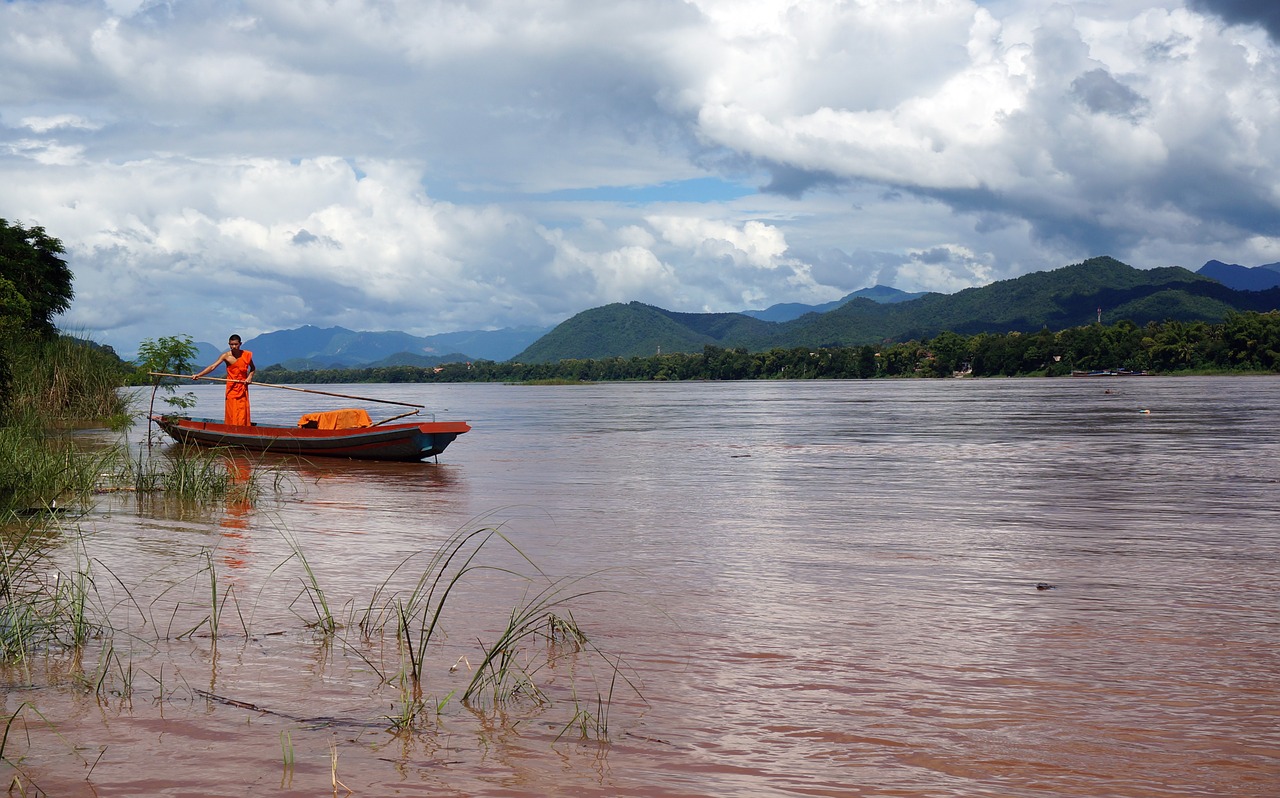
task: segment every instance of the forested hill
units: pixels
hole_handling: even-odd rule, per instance
[[[1167,320],[1221,322],[1231,310],[1266,312],[1280,307],[1280,288],[1253,292],[1232,290],[1218,282],[1178,267],[1138,270],[1107,256],[1049,271],[1037,272],[948,295],[934,293],[901,303],[883,304],[860,298],[825,313],[810,313],[788,322],[774,323],[736,313],[718,314],[677,313],[636,302],[591,309],[566,320],[513,359],[517,362],[537,363],[571,359],[648,356],[656,353],[699,352],[706,346],[762,351],[777,347],[855,346],[881,342],[927,338],[949,330],[966,335],[1069,328],[1096,322],[1100,308],[1104,324],[1126,319],[1140,325]]]
[[[616,303],[582,312],[565,321],[512,360],[530,362],[551,362],[563,359],[589,359],[616,355],[629,356],[662,352],[701,352],[705,344],[769,334],[779,325],[736,313],[710,314],[677,313],[636,302],[627,304]]]

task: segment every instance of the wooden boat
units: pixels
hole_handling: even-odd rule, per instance
[[[1122,369],[1100,370],[1088,371],[1076,370],[1071,372],[1071,377],[1113,377],[1136,376],[1147,376],[1150,374],[1146,371],[1135,371],[1121,368]]]
[[[457,421],[405,423],[334,429],[253,425],[249,426],[227,425],[214,420],[168,415],[152,415],[152,419],[169,435],[180,443],[218,447],[236,447],[250,450],[307,457],[317,456],[375,460],[416,461],[440,454],[460,435],[471,429],[467,422]]]

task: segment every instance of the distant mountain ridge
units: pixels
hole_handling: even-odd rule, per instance
[[[807,313],[824,313],[839,307],[854,299],[861,298],[869,299],[876,302],[888,304],[912,300],[924,296],[926,292],[910,293],[891,287],[878,284],[870,288],[861,289],[846,295],[840,299],[817,305],[808,305],[797,303],[787,303],[775,304],[764,310],[743,310],[742,314],[765,321],[780,322],[793,320]]]
[[[1236,290],[1249,291],[1260,291],[1280,287],[1280,262],[1251,267],[1246,267],[1236,264],[1227,264],[1217,260],[1210,260],[1198,270],[1197,274],[1208,277]]]
[[[857,290],[836,301],[815,305],[789,302],[737,313],[680,313],[637,303],[616,303],[584,311],[553,328],[518,327],[492,331],[464,331],[421,337],[398,331],[366,332],[309,326],[263,334],[245,342],[261,369],[278,364],[291,370],[409,365],[423,367],[468,360],[520,360],[535,362],[573,357],[585,359],[700,350],[707,345],[758,349],[776,346],[816,346],[923,336],[946,330],[967,334],[983,331],[1004,332],[1057,324],[1082,324],[1101,307],[1109,318],[1219,320],[1229,309],[1265,309],[1272,291],[1280,288],[1280,262],[1250,268],[1211,259],[1195,273],[1179,268],[1138,270],[1106,257],[951,294],[911,293],[883,285]],[[198,342],[197,365],[211,363],[226,348]],[[1239,292],[1268,294],[1254,299],[1235,296]]]
[[[434,366],[440,363],[482,359],[507,360],[548,332],[550,328],[518,327],[492,331],[464,331],[421,337],[398,331],[374,332],[353,331],[342,327],[321,328],[305,324],[299,328],[266,333],[244,341],[244,348],[252,352],[259,369],[279,364],[292,370],[398,365]],[[224,350],[206,344],[198,345],[200,362],[207,365]]]
[[[947,331],[966,335],[1086,326],[1101,315],[1106,322],[1127,319],[1139,324],[1170,319],[1219,322],[1232,310],[1271,310],[1280,307],[1280,288],[1243,292],[1180,267],[1139,270],[1106,256],[1049,271],[1037,272],[948,295],[934,293],[889,305],[858,297],[828,312],[807,314],[785,322],[769,322],[743,314],[683,314],[638,303],[608,305],[580,313],[561,324],[514,358],[521,363],[551,362],[566,359],[649,356],[659,352],[697,352],[707,345],[760,351],[771,348],[849,346],[932,337]]]

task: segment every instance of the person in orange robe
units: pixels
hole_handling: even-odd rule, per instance
[[[220,365],[225,364],[227,372],[224,413],[224,423],[231,425],[247,426],[251,425],[248,387],[256,370],[252,357],[252,352],[241,349],[241,337],[233,333],[228,339],[229,351],[225,352],[212,364],[191,377],[197,379],[216,369]]]

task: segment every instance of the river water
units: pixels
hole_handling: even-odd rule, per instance
[[[191,506],[153,497],[108,493],[58,534],[70,561],[89,565],[93,603],[116,631],[90,643],[78,662],[54,653],[4,673],[6,715],[28,702],[41,713],[21,712],[4,750],[7,771],[51,795],[299,795],[616,796],[1272,796],[1280,794],[1280,407],[1278,378],[1093,378],[1089,379],[611,384],[572,386],[444,385],[315,386],[321,390],[417,403],[474,426],[432,464],[228,460],[228,468],[258,469],[259,498]],[[394,630],[365,635],[358,622],[423,571],[419,565],[459,530],[501,530],[459,586],[426,661],[423,690],[431,709],[407,732],[392,728],[405,696]],[[539,590],[539,571],[573,601],[558,607],[603,655],[544,642],[520,655],[541,697],[463,704],[460,691],[512,610]],[[254,420],[291,424],[302,412],[352,405],[389,417],[397,408],[254,387]],[[197,415],[221,416],[220,386],[197,386]],[[326,607],[337,620],[332,634],[315,628]],[[217,637],[206,620],[219,607]]]

